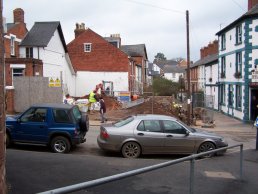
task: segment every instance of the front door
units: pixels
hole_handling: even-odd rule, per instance
[[[257,116],[258,116],[258,106],[257,108],[258,104],[258,89],[255,89],[251,90],[251,96],[250,107],[251,105],[250,110],[250,120],[255,121]]]

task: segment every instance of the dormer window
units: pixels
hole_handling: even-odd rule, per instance
[[[91,52],[91,49],[92,43],[84,43],[84,52]]]
[[[10,52],[11,56],[15,56],[15,39],[16,37],[11,35],[10,38]]]

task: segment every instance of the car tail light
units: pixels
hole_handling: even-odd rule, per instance
[[[74,134],[77,135],[79,135],[80,131],[76,128],[74,130]]]
[[[105,139],[109,138],[109,135],[105,129],[101,129],[101,130],[100,134],[103,139]]]

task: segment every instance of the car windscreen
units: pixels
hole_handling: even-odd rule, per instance
[[[119,127],[123,126],[133,121],[134,119],[134,117],[130,116],[128,117],[127,117],[118,121],[114,123],[114,126]]]

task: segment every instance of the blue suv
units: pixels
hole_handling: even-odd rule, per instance
[[[53,152],[60,153],[66,153],[70,151],[71,147],[86,141],[85,137],[86,133],[89,129],[89,121],[87,113],[82,113],[76,105],[59,104],[53,103],[49,103],[47,104],[38,104],[34,105],[29,108],[24,112],[18,115],[14,116],[7,116],[6,121],[6,145],[7,147],[11,145],[11,143],[17,143],[40,144],[50,146]]]

